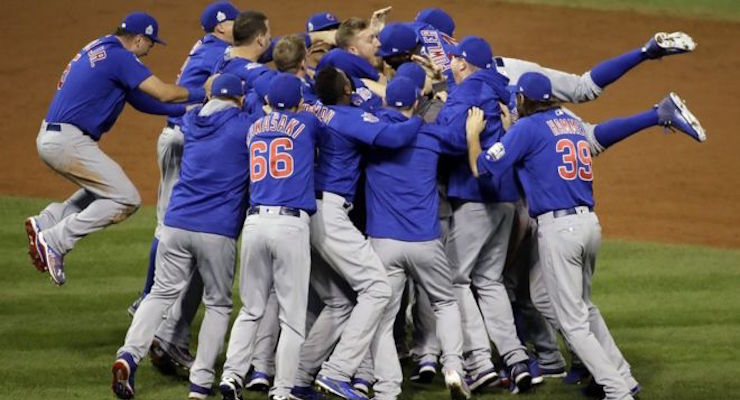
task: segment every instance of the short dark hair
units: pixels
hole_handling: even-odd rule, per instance
[[[327,67],[320,70],[315,77],[315,89],[318,96],[322,103],[326,105],[336,105],[340,99],[344,96],[345,80],[348,79],[344,73],[337,69],[332,67]]]
[[[131,38],[135,37],[137,34],[128,31],[122,27],[118,26],[113,33],[114,36],[124,37]]]
[[[359,32],[367,29],[370,25],[367,19],[352,17],[342,22],[337,30],[335,39],[337,48],[346,49],[349,47],[350,43]]]
[[[517,102],[517,111],[520,118],[546,111],[551,109],[560,107],[560,103],[556,100],[550,100],[544,101],[532,100],[527,98],[520,94],[517,96],[521,96],[522,100],[521,102]]]
[[[239,14],[235,20],[233,30],[234,44],[238,46],[246,44],[251,44],[256,38],[258,36],[267,32],[266,15],[260,12],[254,11],[246,11]]]
[[[277,43],[273,51],[273,60],[278,71],[283,72],[294,73],[298,71],[305,59],[306,55],[305,39],[300,35],[296,34],[292,34],[282,37]]]

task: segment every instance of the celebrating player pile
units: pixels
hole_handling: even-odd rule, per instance
[[[99,149],[97,141],[114,123],[127,101],[143,112],[169,116],[157,144],[161,174],[157,220],[146,286],[129,311],[134,318],[112,366],[112,391],[122,400],[135,397],[135,374],[146,353],[163,373],[189,371],[189,399],[204,399],[218,390],[224,400],[242,399],[242,389],[266,391],[270,399],[317,399],[326,396],[348,399],[397,399],[403,378],[398,352],[405,347],[405,308],[414,310],[413,382],[431,384],[439,362],[451,399],[460,400],[499,387],[512,393],[526,392],[547,377],[565,377],[564,383],[584,383],[584,393],[597,398],[632,399],[641,389],[590,296],[602,230],[594,211],[592,158],[616,143],[651,126],[663,126],[704,142],[707,134],[677,94],[671,92],[655,106],[634,115],[591,124],[580,119],[563,105],[594,100],[611,84],[643,61],[692,51],[697,46],[685,32],[658,33],[643,46],[600,63],[583,74],[571,74],[515,58],[495,57],[489,43],[476,35],[454,40],[455,21],[440,8],[422,9],[413,22],[386,23],[390,8],[376,11],[369,20],[320,12],[307,19],[307,32],[272,38],[269,17],[258,11],[240,11],[227,1],[207,5],[200,20],[206,34],[193,46],[174,85],[162,83],[138,60],[160,41],[157,20],[145,13],[128,14],[114,33],[88,43],[67,65],[37,138],[38,155],[53,169],[82,188],[63,203],[53,203],[25,222],[32,264],[58,285],[66,283],[64,257],[81,237],[129,217],[141,204],[138,193],[119,166]],[[239,287],[242,304],[231,330],[221,380],[216,380],[216,364],[228,331],[239,235],[241,239]],[[190,353],[190,326],[201,302],[206,306],[195,358]],[[573,359],[569,374],[554,332],[561,334]]]

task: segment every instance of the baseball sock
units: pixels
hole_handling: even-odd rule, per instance
[[[142,295],[146,295],[150,292],[154,282],[156,256],[159,240],[155,237],[152,242],[150,248],[148,269],[147,273],[147,277],[144,289]]]
[[[652,126],[656,126],[660,123],[656,107],[642,113],[627,117],[621,118],[617,118],[606,121],[599,124],[594,128],[594,135],[598,143],[605,148],[606,148],[642,130]]]
[[[591,77],[594,83],[600,87],[604,88],[618,79],[630,70],[648,58],[640,47],[629,52],[608,60],[602,62],[594,67],[590,72]]]

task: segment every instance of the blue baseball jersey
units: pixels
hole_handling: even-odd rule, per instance
[[[405,241],[427,241],[439,238],[441,234],[439,219],[439,195],[437,191],[437,168],[440,154],[460,153],[447,147],[443,138],[447,136],[445,128],[437,125],[424,124],[410,145],[391,152],[373,148],[367,155],[365,194],[367,212],[366,219],[366,233],[373,238],[388,238]],[[407,118],[396,110],[385,108],[376,113],[382,121],[391,123],[407,121]]]
[[[188,89],[195,89],[203,87],[206,81],[210,76],[218,64],[223,58],[225,50],[229,47],[229,43],[218,38],[212,34],[208,34],[196,42],[190,51],[188,57],[183,64],[177,78],[176,83]],[[182,125],[182,117],[169,117],[168,122],[178,125]]]
[[[179,180],[173,188],[171,199],[165,215],[164,225],[191,231],[217,234],[233,238],[237,238],[244,221],[248,200],[247,196],[249,163],[249,154],[246,146],[247,134],[252,119],[233,105],[207,115],[200,115],[201,109],[221,100],[212,100],[204,106],[199,106],[187,113],[183,121],[182,129],[185,140]]]
[[[324,106],[319,103],[311,109],[326,127],[325,136],[319,144],[319,151],[316,169],[316,190],[331,192],[342,196],[349,201],[353,201],[361,173],[360,164],[362,157],[362,151],[373,144],[380,133],[391,125],[382,121],[374,114],[352,106],[344,105]],[[419,117],[401,124],[407,124],[409,129],[418,130],[421,124]]]
[[[69,62],[58,83],[56,92],[45,118],[49,123],[66,123],[74,125],[95,140],[99,140],[101,136],[111,128],[124,108],[126,95],[135,89],[146,79],[152,75],[151,71],[142,63],[135,54],[125,49],[116,36],[109,35],[96,39],[88,44]]]
[[[446,103],[438,115],[436,123],[449,128],[449,134],[453,136],[450,141],[457,144],[460,149],[467,147],[466,132],[467,111],[472,107],[479,107],[484,111],[486,126],[481,135],[481,144],[487,148],[500,139],[503,133],[503,129],[500,118],[501,112],[499,102],[507,104],[511,95],[507,89],[508,79],[493,70],[479,70],[468,77],[451,91]],[[452,165],[448,186],[448,196],[455,199],[478,202],[509,202],[518,200],[521,196],[515,185],[516,180],[513,171],[503,178],[511,184],[496,186],[485,180],[478,180],[473,176],[466,157],[461,157]]]
[[[355,89],[351,97],[351,103],[355,106],[371,112],[382,107],[383,101],[382,97],[369,90],[360,79],[369,79],[376,82],[380,77],[379,72],[365,59],[357,55],[348,52],[342,49],[333,49],[323,56],[317,66],[317,71],[329,66],[337,68],[345,72],[352,81]]]
[[[416,32],[419,42],[422,46],[422,54],[427,55],[435,65],[439,66],[447,77],[448,87],[452,88],[455,84],[450,65],[451,61],[450,53],[457,44],[457,42],[454,38],[439,31],[431,25],[423,22],[414,21],[414,22],[405,23]]]
[[[217,65],[213,73],[230,73],[240,77],[244,85],[245,93],[252,89],[253,89],[255,80],[265,73],[270,73],[272,70],[263,64],[239,57],[232,56],[228,48],[224,54],[223,58]]]
[[[523,188],[529,205],[529,212],[532,217],[551,211],[581,206],[594,207],[593,190],[593,176],[590,147],[582,121],[569,115],[558,108],[542,112],[520,119],[499,142],[490,147],[480,155],[477,161],[481,179],[489,179],[499,184],[509,184],[499,179],[515,169]]]
[[[315,149],[323,127],[316,117],[308,112],[274,111],[256,120],[250,127],[247,142],[250,154],[250,205],[255,206],[261,205],[270,206],[285,206],[301,209],[312,215],[316,210],[316,202],[314,186],[314,159]]]

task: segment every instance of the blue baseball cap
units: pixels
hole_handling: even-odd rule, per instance
[[[259,76],[253,83],[253,87],[256,93],[260,100],[264,102],[265,98],[268,94],[271,82],[277,73],[273,71],[269,71]]]
[[[212,32],[219,23],[230,20],[235,20],[239,13],[239,11],[234,5],[227,1],[218,1],[207,6],[202,13],[200,18],[201,26],[205,32]]]
[[[463,58],[469,63],[474,65],[482,69],[490,69],[495,68],[495,64],[491,47],[485,39],[475,36],[467,36],[456,46],[449,52],[453,56]]]
[[[414,82],[409,78],[402,76],[400,77],[394,77],[388,84],[386,88],[386,103],[391,106],[396,107],[410,107],[416,102],[420,94],[420,90]]]
[[[211,92],[213,97],[240,97],[244,95],[243,83],[239,77],[233,74],[227,73],[223,73],[215,78],[212,84]]]
[[[340,21],[336,15],[328,12],[321,12],[311,15],[306,23],[306,31],[311,32],[335,29],[340,25]]]
[[[300,79],[294,75],[286,73],[278,73],[271,81],[267,96],[269,104],[274,107],[280,109],[293,108],[299,104],[303,95],[303,85]]]
[[[126,16],[121,24],[121,28],[130,33],[143,35],[155,42],[163,45],[167,44],[158,37],[158,23],[154,17],[144,12],[135,12]]]
[[[423,68],[419,64],[412,62],[406,62],[399,66],[396,71],[395,77],[405,77],[411,79],[420,90],[423,90],[425,84],[426,78],[426,73]]]
[[[408,53],[414,50],[418,44],[418,39],[414,30],[406,24],[400,23],[391,23],[386,25],[380,33],[378,38],[380,42],[380,47],[377,53],[378,56],[385,57],[404,53]]]
[[[549,100],[552,98],[552,90],[551,83],[548,77],[538,72],[527,72],[520,77],[517,85],[518,87],[518,93],[522,93],[527,98],[531,100],[536,100],[540,101]]]
[[[453,36],[455,25],[454,21],[450,15],[440,8],[427,8],[420,11],[416,16],[415,21],[419,22],[423,22],[433,26],[435,28],[441,32],[449,36]]]

